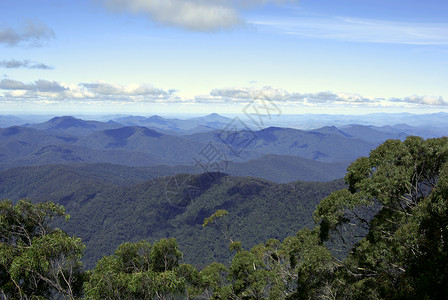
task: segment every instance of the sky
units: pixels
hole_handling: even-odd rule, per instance
[[[261,0],[0,0],[0,114],[102,114],[117,113],[141,115],[187,113],[238,113],[254,103],[273,106],[284,113],[322,113],[355,114],[374,112],[409,112],[420,113],[448,111],[448,2],[441,0],[303,0],[297,1]]]

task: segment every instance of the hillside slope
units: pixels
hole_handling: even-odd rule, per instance
[[[324,197],[343,186],[342,180],[325,183],[297,182],[286,184],[277,184],[260,179],[248,177],[232,177],[221,173],[193,175],[179,175],[159,178],[129,186],[118,186],[73,172],[62,167],[43,173],[21,172],[17,169],[16,174],[2,175],[0,179],[0,196],[14,200],[22,198],[30,198],[34,201],[46,201],[50,200],[65,206],[72,219],[67,223],[56,224],[69,233],[81,237],[87,246],[85,261],[90,268],[101,256],[111,253],[120,243],[145,239],[153,240],[165,237],[176,237],[190,263],[201,265],[209,263],[214,260],[226,262],[228,258],[227,242],[216,228],[202,228],[203,219],[219,209],[226,209],[230,212],[229,219],[233,239],[242,241],[247,248],[271,238],[282,239],[289,235],[293,235],[300,227],[313,227],[312,214],[317,204]]]

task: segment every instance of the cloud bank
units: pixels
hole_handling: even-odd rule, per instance
[[[431,96],[413,96],[401,98],[392,98],[388,99],[380,98],[372,98],[364,97],[358,94],[348,93],[336,93],[330,92],[306,93],[290,92],[282,89],[270,87],[264,87],[259,89],[244,87],[230,87],[226,88],[213,89],[209,95],[204,95],[196,96],[193,101],[199,103],[247,103],[255,99],[266,99],[270,101],[274,101],[280,105],[302,105],[306,106],[327,105],[346,105],[358,107],[363,106],[381,106],[386,107],[394,104],[429,106],[448,107],[448,103],[441,96],[437,97]]]
[[[139,96],[158,97],[156,98],[164,97],[168,97],[173,94],[174,94],[175,90],[163,91],[165,90],[154,88],[153,86],[146,84],[132,84],[125,86],[115,84],[107,83],[101,82],[103,83],[83,83],[79,85],[83,87],[90,92],[97,95],[104,96]]]
[[[194,99],[198,102],[210,102],[214,101],[229,102],[246,102],[261,97],[280,102],[289,102],[309,104],[310,103],[334,103],[338,102],[343,103],[359,103],[376,102],[379,100],[366,98],[356,94],[341,93],[337,94],[330,92],[308,93],[303,93],[303,94],[295,92],[292,93],[282,89],[270,87],[264,87],[259,89],[244,87],[232,87],[228,88],[221,88],[212,90],[209,95],[202,96],[198,96]]]
[[[230,28],[245,23],[239,11],[243,9],[248,9],[253,6],[265,4],[271,2],[276,3],[283,2],[279,0],[102,0],[103,4],[111,10],[121,12],[128,12],[144,15],[154,22],[163,25],[178,27],[194,31],[213,31]]]
[[[173,89],[167,90],[157,88],[149,84],[135,84],[121,85],[113,83],[103,82],[71,84],[40,79],[33,82],[24,82],[7,78],[0,80],[0,101],[50,102],[67,101],[84,103],[95,102],[110,102],[123,104],[140,102],[155,103],[183,103],[195,105],[207,104],[244,105],[258,99],[273,101],[278,105],[291,106],[320,106],[333,105],[353,107],[395,107],[399,106],[414,107],[431,107],[448,108],[448,103],[440,96],[412,96],[400,98],[367,98],[358,94],[325,92],[309,93],[290,92],[286,90],[267,86],[262,88],[236,87],[217,88],[212,90],[206,95],[199,95],[192,98],[183,98],[178,95],[178,90]]]
[[[3,44],[7,46],[25,46],[36,47],[42,45],[49,40],[54,38],[55,36],[54,32],[43,23],[39,21],[34,21],[28,20],[23,23],[19,28],[13,28],[5,26],[1,27],[0,24],[0,44]]]
[[[167,90],[159,89],[147,84],[139,84],[121,85],[103,82],[93,83],[70,84],[40,79],[30,83],[9,79],[4,79],[0,81],[0,100],[18,101],[22,100],[31,101],[68,101],[72,100],[81,102],[98,101],[139,102],[175,102],[180,100],[175,94],[176,90]]]

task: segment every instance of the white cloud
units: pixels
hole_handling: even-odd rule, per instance
[[[252,6],[264,4],[270,2],[278,3],[283,1],[277,0],[186,0],[102,0],[105,6],[114,11],[123,11],[145,15],[154,22],[165,25],[179,27],[195,31],[213,31],[230,28],[245,23],[240,14],[240,9],[246,9]]]
[[[145,84],[132,84],[125,86],[109,83],[102,82],[98,83],[84,83],[80,85],[84,87],[91,92],[98,95],[107,96],[147,96],[162,97],[166,97],[172,94],[172,91],[165,91],[161,89],[154,88],[153,86]]]
[[[364,97],[358,94],[348,93],[338,93],[337,96],[338,101],[349,102],[354,103],[371,102],[375,102],[380,100],[378,99],[373,99]]]
[[[26,97],[26,90],[13,90],[8,92],[4,95],[8,98],[21,98]]]
[[[4,44],[8,46],[40,46],[49,40],[55,37],[54,32],[43,23],[39,21],[34,21],[28,20],[22,24],[20,28],[13,28],[5,26],[0,27],[0,44]]]
[[[92,83],[70,84],[52,81],[42,80],[38,80],[34,82],[28,83],[10,79],[4,79],[0,81],[0,98],[11,100],[12,99],[21,100],[19,99],[52,100],[58,101],[63,100],[92,101],[107,101],[130,102],[177,102],[182,101],[175,94],[176,90],[167,90],[159,89],[147,84],[141,84],[119,85],[111,83],[102,82]],[[2,96],[1,90],[5,91]]]
[[[334,93],[327,91],[326,92],[310,93],[300,94],[298,98],[304,100],[308,103],[339,103],[337,102],[346,103],[364,103],[377,101],[377,99],[372,99],[363,97],[357,94],[343,93]]]
[[[293,93],[292,94],[285,90],[277,88],[269,87],[264,87],[260,89],[255,88],[243,87],[230,87],[226,88],[213,89],[208,96],[202,96],[197,97],[197,100],[204,100],[208,98],[218,100],[230,102],[233,101],[249,101],[253,99],[262,97],[277,101],[290,101],[297,98],[299,94]]]

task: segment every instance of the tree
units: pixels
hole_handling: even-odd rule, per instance
[[[163,239],[152,245],[148,241],[143,241],[136,243],[125,243],[119,246],[113,255],[102,258],[97,264],[94,270],[90,272],[90,276],[89,280],[85,285],[85,295],[89,299],[173,299],[178,295],[187,295],[194,294],[195,290],[194,288],[198,280],[198,272],[192,267],[188,265],[179,265],[179,261],[182,257],[182,253],[178,250],[178,246],[176,240],[172,239]]]
[[[228,215],[228,211],[223,209],[219,210],[217,210],[214,214],[207,218],[205,218],[202,226],[204,227],[208,226],[215,225],[218,230],[222,233],[227,240],[229,240],[229,251],[231,252],[235,250],[235,251],[240,252],[242,248],[241,249],[242,245],[240,241],[233,241],[231,234],[230,228],[231,224],[227,218],[225,217]],[[221,219],[221,222],[216,222]]]
[[[397,243],[403,246],[404,257],[407,267],[400,280],[402,282],[408,282],[412,287],[411,295],[415,298],[448,299],[448,206],[448,163],[442,167],[436,186],[432,191],[429,197],[422,200],[407,224],[397,230],[396,235]]]
[[[152,262],[152,267],[154,271],[159,272],[170,271],[176,268],[179,264],[179,262],[182,258],[183,254],[179,251],[177,242],[173,237],[168,239],[162,239],[153,245],[150,255]]]
[[[80,259],[84,250],[84,246],[81,240],[75,237],[70,237],[60,229],[53,229],[50,225],[54,219],[64,217],[68,220],[69,216],[65,212],[64,208],[51,202],[34,204],[28,201],[21,200],[15,205],[10,201],[0,201],[0,296],[5,299],[14,298],[19,299],[42,298],[48,298],[52,295],[59,294],[65,298],[72,299],[81,295],[84,276]]]
[[[229,278],[232,282],[232,287],[233,293],[237,299],[264,299],[267,295],[268,291],[266,289],[268,281],[268,272],[260,259],[259,259],[252,253],[248,251],[239,251],[233,258],[229,271]]]
[[[220,263],[214,262],[204,268],[200,273],[201,281],[200,288],[201,286],[201,294],[207,299],[230,299],[232,292],[232,287],[227,280],[228,278],[229,271],[227,267]]]
[[[348,224],[365,226],[369,233],[351,250],[349,255],[337,272],[337,281],[346,297],[373,299],[380,298],[421,298],[426,297],[434,299],[446,298],[448,294],[446,242],[448,227],[447,201],[448,139],[444,138],[424,140],[418,137],[408,137],[404,142],[390,139],[372,151],[369,157],[362,157],[351,164],[345,177],[348,188],[334,193],[322,201],[318,206],[314,215],[315,219],[320,225],[320,236],[322,240],[327,240],[332,232]]]

